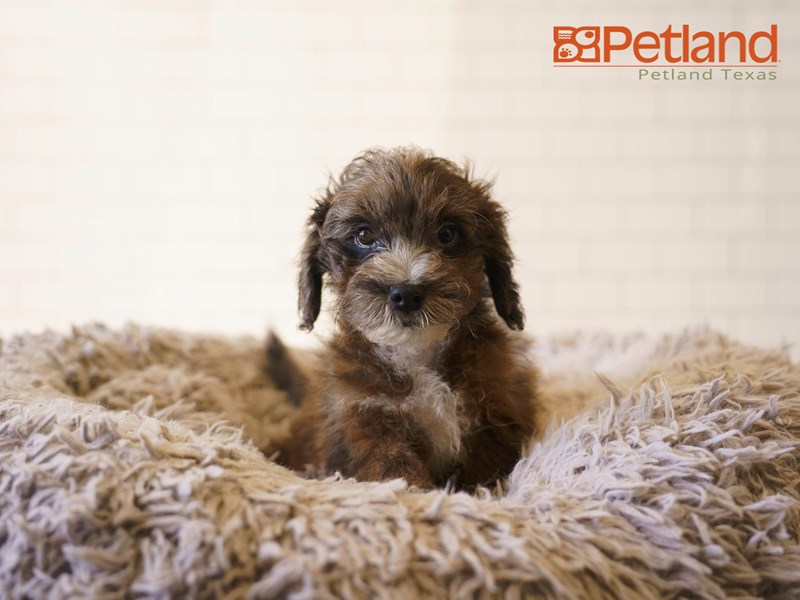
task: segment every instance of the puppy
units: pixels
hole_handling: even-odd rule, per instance
[[[512,270],[513,257],[507,237],[505,212],[490,196],[491,183],[470,178],[469,169],[411,147],[387,151],[371,149],[355,159],[319,198],[308,224],[308,232],[301,258],[299,301],[303,329],[311,330],[320,312],[324,278],[335,296],[335,333],[328,343],[319,373],[309,379],[309,387],[288,439],[278,448],[278,460],[297,470],[311,464],[363,480],[402,478],[423,489],[441,486],[453,478],[461,489],[489,483],[509,473],[534,430],[533,409],[535,371],[526,359],[526,342],[509,331],[523,329],[524,316]]]

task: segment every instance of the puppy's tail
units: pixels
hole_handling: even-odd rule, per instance
[[[292,405],[297,406],[302,402],[306,388],[306,377],[293,359],[289,350],[275,332],[269,331],[266,347],[267,364],[266,369],[267,374],[272,380],[277,388],[286,392]]]

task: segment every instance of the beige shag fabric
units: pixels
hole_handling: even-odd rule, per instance
[[[4,340],[0,352],[0,597],[306,598],[373,597],[722,598],[800,598],[800,369],[783,353],[746,347],[703,328],[660,339],[587,335],[540,341],[536,350],[547,417],[564,423],[551,428],[516,468],[505,490],[487,490],[478,495],[410,492],[402,481],[364,484],[342,479],[305,480],[270,462],[256,449],[283,433],[291,408],[264,376],[263,340],[212,338],[131,326],[119,331],[89,325],[64,336],[51,333]]]

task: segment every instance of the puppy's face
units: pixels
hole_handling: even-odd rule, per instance
[[[499,313],[513,329],[523,327],[516,284],[511,277],[511,254],[507,242],[503,211],[489,196],[487,183],[470,181],[464,171],[451,162],[414,150],[370,151],[354,161],[319,202],[310,222],[300,281],[300,302],[304,326],[310,329],[319,311],[322,277],[326,272],[337,295],[337,317],[340,324],[358,331],[374,343],[389,345],[425,345],[445,337],[482,299],[487,278]]]
[[[389,345],[424,344],[443,338],[480,300],[484,274],[483,257],[475,241],[475,201],[462,193],[460,202],[457,191],[410,185],[384,179],[377,181],[361,181],[351,190],[341,191],[329,210],[323,230],[323,243],[329,259],[331,283],[338,293],[339,318],[362,333],[372,342]]]

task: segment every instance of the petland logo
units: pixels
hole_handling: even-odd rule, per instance
[[[715,72],[726,80],[777,80],[778,48],[778,26],[774,23],[766,31],[757,31],[747,35],[740,31],[723,32],[693,31],[685,24],[677,28],[670,24],[661,32],[649,31],[633,32],[625,26],[589,26],[579,27],[557,26],[553,28],[554,45],[553,58],[555,67],[632,67],[638,69],[638,79],[667,80],[712,80]]]

